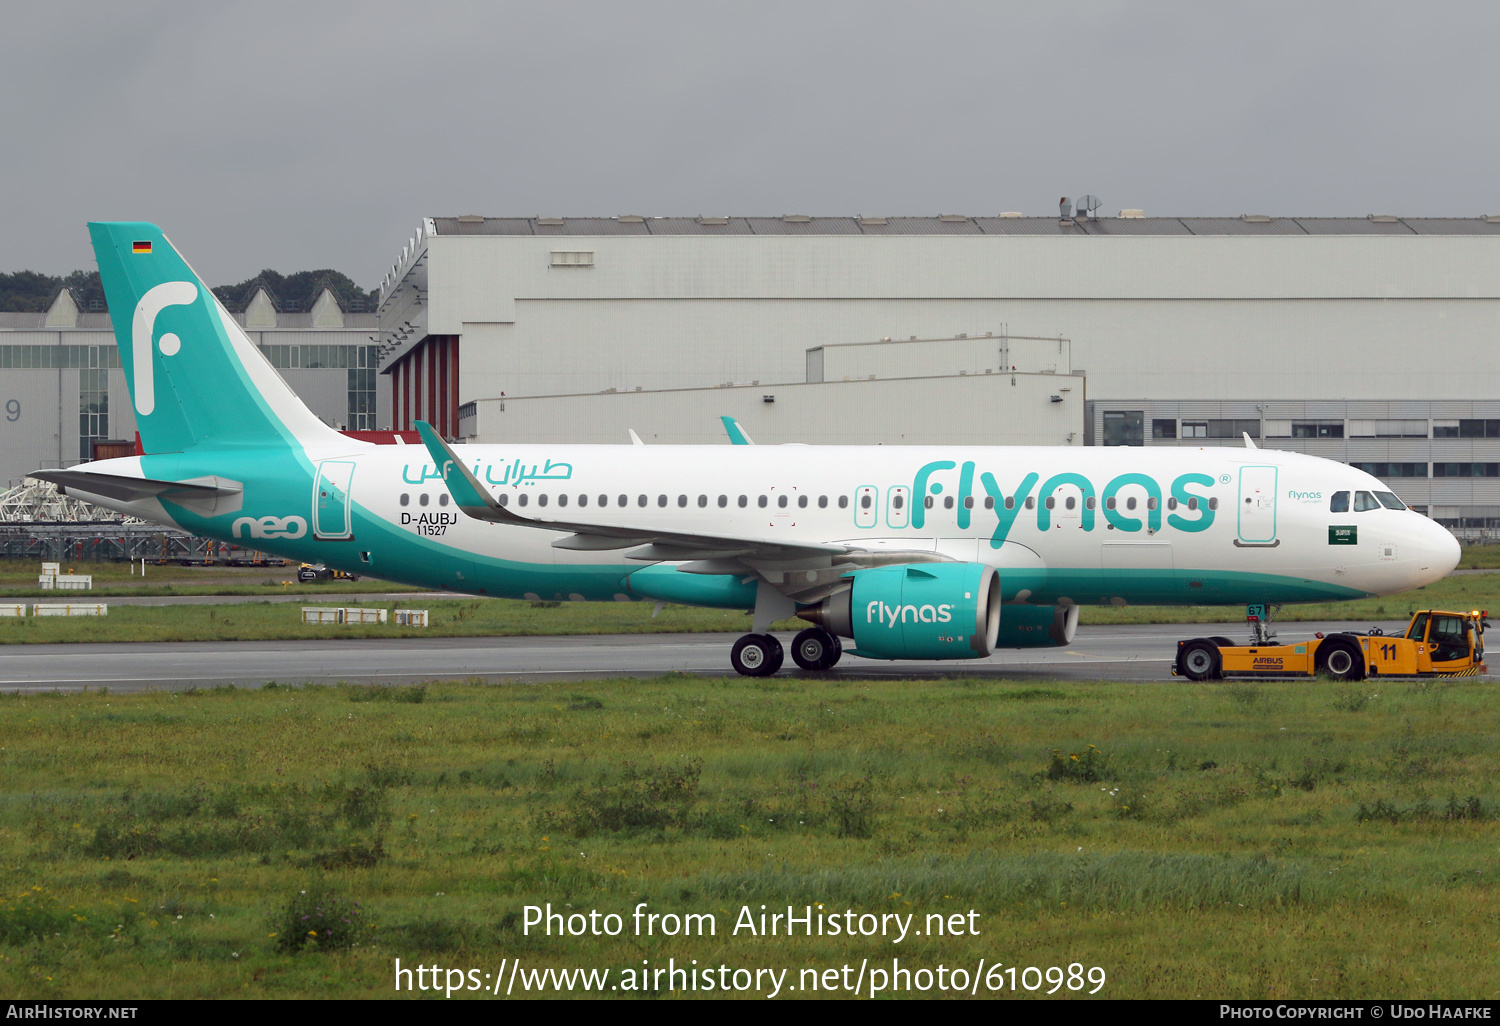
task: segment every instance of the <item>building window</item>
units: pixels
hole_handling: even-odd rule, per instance
[[[1207,437],[1207,422],[1188,422],[1184,421],[1181,426],[1182,430],[1181,438],[1202,438]]]
[[[94,442],[109,439],[108,378],[108,369],[99,365],[97,354],[98,347],[90,347],[90,366],[81,368],[79,372],[79,458],[83,460],[93,460]]]
[[[1175,439],[1177,435],[1177,423],[1175,419],[1152,419],[1152,439]]]
[[[1294,422],[1291,427],[1291,437],[1298,438],[1343,438],[1345,435],[1344,424],[1341,420],[1337,422]]]
[[[1495,438],[1500,437],[1500,420],[1463,419],[1458,421],[1458,428],[1457,437],[1464,438]]]
[[[1143,431],[1144,411],[1106,411],[1103,415],[1103,444],[1109,446],[1128,445],[1139,446],[1144,444]]]
[[[1433,477],[1460,478],[1500,477],[1500,463],[1492,462],[1460,463],[1449,462],[1445,463],[1434,462],[1432,466]]]
[[[1251,438],[1260,438],[1260,422],[1256,419],[1215,419],[1206,421],[1206,437],[1215,438],[1236,439],[1247,433]]]
[[[1399,478],[1428,477],[1428,468],[1426,462],[1351,462],[1349,466],[1379,478]]]

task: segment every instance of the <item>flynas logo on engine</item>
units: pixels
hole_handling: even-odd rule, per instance
[[[952,621],[952,605],[946,603],[937,605],[925,604],[919,607],[911,604],[891,607],[876,599],[867,604],[867,623],[876,622],[889,628],[906,622],[909,614],[912,622],[923,623],[947,623]]]

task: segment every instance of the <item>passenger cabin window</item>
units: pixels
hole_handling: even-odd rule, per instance
[[[1028,496],[1025,501],[1025,508],[1029,510],[1034,509],[1036,505],[1036,500],[1034,496]],[[1052,501],[1049,497],[1049,503]],[[1007,508],[1012,508],[1008,506]]]
[[[935,504],[934,496],[928,495],[923,497],[923,504],[925,509],[932,509]]]
[[[748,503],[748,497],[742,494],[738,498],[738,505],[741,509],[747,507]]]
[[[1385,508],[1396,510],[1400,510],[1407,509],[1405,505],[1394,493],[1382,491],[1374,493],[1376,497]]]
[[[409,501],[410,497],[408,493],[404,493],[400,495],[399,504],[404,507],[409,505]]]
[[[952,496],[949,496],[944,498],[944,509],[952,509],[954,506],[954,500]]]
[[[757,503],[760,508],[765,508],[768,504],[768,498],[764,495],[760,495],[758,498]]]
[[[508,505],[509,499],[509,494],[503,493],[498,496],[498,504],[503,507]]]
[[[698,498],[698,507],[703,508],[708,505],[708,497],[705,495],[700,495]]]
[[[449,494],[445,492],[439,495],[439,505],[445,507],[449,504]]]
[[[1330,512],[1337,513],[1345,513],[1349,511],[1350,492],[1346,491],[1340,491],[1332,494],[1330,498]]]
[[[828,500],[826,495],[821,495],[823,496],[819,496],[818,505],[819,509],[826,508],[828,504]]]
[[[518,504],[523,507],[527,505],[529,500],[527,494],[523,492],[518,494]]]
[[[1190,497],[1188,501],[1188,509],[1195,512],[1198,508],[1198,497]]]
[[[558,496],[558,505],[562,507],[566,507],[568,503],[568,497],[565,493]],[[545,500],[541,503],[545,506]]]
[[[618,506],[622,508],[628,506],[628,496],[621,493],[618,497]]]
[[[860,503],[860,507],[866,510],[870,509],[872,501],[869,495],[861,496]]]
[[[848,496],[840,495],[838,501],[838,508],[843,509],[848,507]]]
[[[974,505],[974,496],[966,496],[964,499],[964,509],[973,509]]]
[[[639,494],[637,502],[638,507],[646,507],[648,503],[648,497],[644,494]]]
[[[806,508],[808,504],[808,495],[800,495],[798,498],[798,508]]]
[[[1178,500],[1174,497],[1169,497],[1167,501],[1167,510],[1176,510],[1178,506]]]
[[[1133,496],[1126,498],[1126,506],[1127,510],[1135,510],[1137,503],[1137,499]]]
[[[685,494],[681,494],[678,496],[677,505],[681,508],[685,508],[688,503],[688,498]]]
[[[668,496],[664,494],[659,494],[657,502],[658,507],[666,507],[668,503]]]
[[[1209,497],[1207,505],[1209,510],[1217,510],[1218,508],[1219,501],[1217,497]]]
[[[777,504],[779,508],[786,508],[788,504],[788,495],[783,494],[779,496],[778,495]]]
[[[1354,511],[1361,512],[1381,508],[1379,503],[1370,492],[1361,490],[1356,492],[1354,498]]]
[[[539,506],[544,507],[548,505],[548,496],[546,493],[538,494],[537,501]]]
[[[904,505],[904,495],[897,493],[892,499],[892,507],[897,510],[902,509]]]
[[[1071,510],[1075,508],[1076,502],[1076,497],[1072,496],[1068,496],[1065,500],[1065,509]]]
[[[429,504],[429,496],[426,492],[419,496],[419,505],[424,507]]]
[[[1045,505],[1048,510],[1055,509],[1055,497],[1051,496],[1048,496],[1045,501]]]
[[[721,494],[718,498],[717,503],[719,508],[726,508],[728,504],[728,496]]]

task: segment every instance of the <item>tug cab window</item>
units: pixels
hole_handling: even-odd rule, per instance
[[[1433,647],[1431,654],[1433,661],[1448,661],[1463,658],[1469,654],[1468,633],[1468,625],[1463,618],[1451,616],[1433,616],[1428,641]]]
[[[1350,505],[1350,493],[1347,491],[1334,492],[1330,497],[1330,512],[1337,513],[1345,513],[1349,511]]]

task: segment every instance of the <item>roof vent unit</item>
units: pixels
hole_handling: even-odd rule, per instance
[[[859,215],[858,220],[859,225],[878,226],[884,226],[889,224],[887,217],[865,215]]]
[[[1059,199],[1060,220],[1069,221],[1073,218],[1073,206],[1071,198],[1064,196]]]
[[[1086,195],[1079,198],[1076,205],[1079,216],[1091,218],[1096,217],[1096,211],[1102,206],[1102,202],[1098,197],[1091,195]]]
[[[1269,223],[1272,219],[1270,216],[1262,214],[1243,214],[1239,216],[1243,222],[1250,223]]]
[[[729,222],[728,216],[700,216],[697,220],[698,224],[706,226],[726,226]]]
[[[1118,216],[1121,218],[1132,219],[1142,219],[1146,217],[1143,208],[1126,208],[1121,210]]]
[[[1396,216],[1387,214],[1371,214],[1366,216],[1368,220],[1375,223],[1398,223],[1400,219]]]
[[[967,223],[968,217],[961,215],[940,215],[939,220],[942,223]]]
[[[1014,211],[1004,211],[996,215],[1000,218],[1020,218],[1025,216],[1022,212]]]
[[[536,224],[540,226],[559,227],[565,225],[565,220],[560,217],[554,217],[540,216],[536,218]]]
[[[1488,223],[1500,223],[1500,215],[1483,215],[1483,220]]]
[[[465,214],[458,217],[457,222],[465,224],[482,224],[485,219],[483,215],[477,214]]]
[[[812,219],[811,216],[803,214],[788,214],[783,217],[784,223],[790,223],[803,224],[810,223]]]
[[[621,223],[639,224],[644,222],[645,218],[640,215],[621,215],[617,217],[617,221]]]

